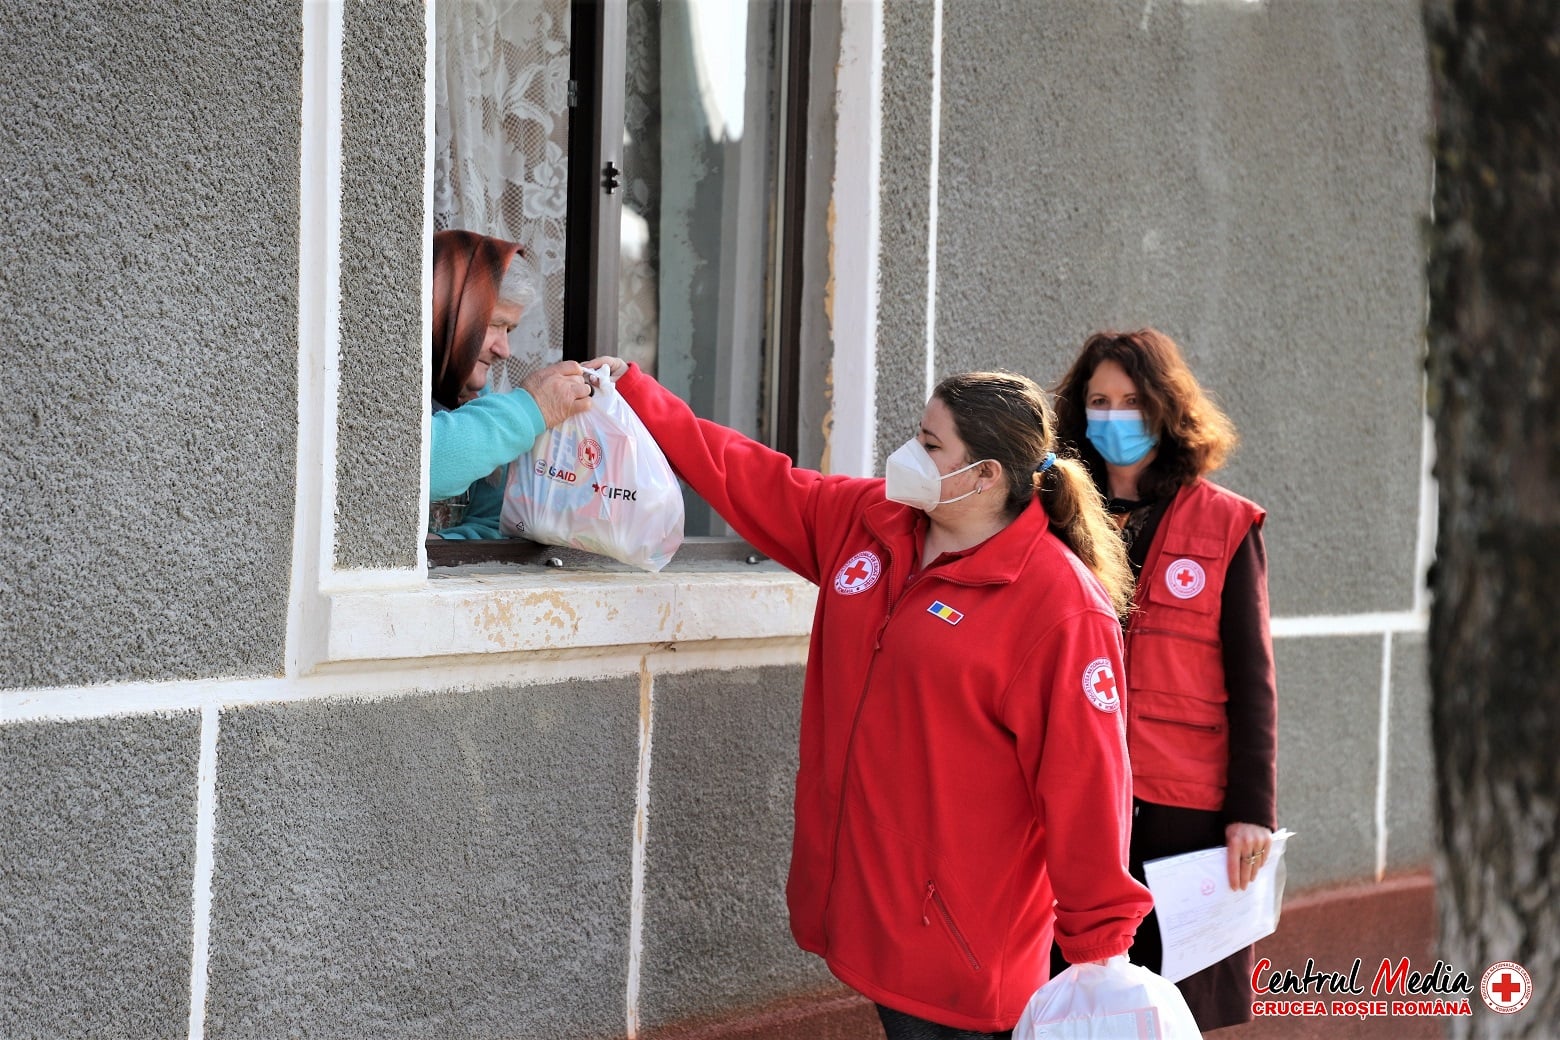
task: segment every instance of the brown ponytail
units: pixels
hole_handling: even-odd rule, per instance
[[[1076,457],[1056,458],[1042,470],[1042,466],[1056,445],[1056,419],[1046,392],[1025,376],[1003,372],[977,372],[947,377],[932,393],[947,406],[971,459],[990,459],[1002,464],[1008,491],[1006,506],[1012,516],[1027,506],[1038,492],[1052,529],[1102,583],[1120,617],[1130,612],[1134,584],[1123,543],[1085,466]]]
[[[1072,457],[1059,457],[1044,471],[1035,471],[1033,480],[1054,531],[1090,569],[1104,586],[1118,615],[1125,618],[1131,611],[1134,582],[1124,543],[1105,509],[1103,498],[1083,463]]]

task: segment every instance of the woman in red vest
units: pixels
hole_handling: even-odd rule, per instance
[[[1101,332],[1091,336],[1056,390],[1059,439],[1077,452],[1092,473],[1127,546],[1137,583],[1134,610],[1126,623],[1127,723],[1134,797],[1130,868],[1141,881],[1144,860],[1224,845],[1230,886],[1244,889],[1267,857],[1276,820],[1276,696],[1261,507],[1205,479],[1230,453],[1238,440],[1232,423],[1200,388],[1172,339],[1152,328],[1127,333]],[[1250,1021],[1251,946],[1179,983],[1203,1030]],[[1160,932],[1153,914],[1138,932],[1130,959],[1158,971],[1161,959]]]

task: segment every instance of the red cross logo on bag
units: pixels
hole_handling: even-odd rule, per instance
[[[834,580],[834,589],[842,595],[855,595],[866,591],[875,585],[881,573],[881,564],[879,558],[872,551],[865,551],[855,554],[837,573]]]

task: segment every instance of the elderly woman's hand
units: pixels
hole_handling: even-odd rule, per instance
[[[1248,823],[1232,823],[1226,826],[1227,866],[1230,885],[1233,890],[1242,891],[1250,884],[1269,855],[1272,842],[1272,832],[1266,827]]]
[[[531,395],[541,412],[546,426],[550,429],[564,420],[589,409],[591,390],[583,375],[583,370],[578,362],[570,360],[555,363],[534,371],[522,381],[521,387]]]

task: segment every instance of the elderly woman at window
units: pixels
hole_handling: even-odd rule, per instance
[[[502,501],[502,474],[494,472],[528,450],[543,431],[588,408],[590,391],[577,361],[562,361],[535,371],[512,393],[489,393],[486,386],[491,365],[510,356],[508,337],[535,296],[529,264],[513,262],[522,249],[516,244],[467,231],[449,230],[434,235],[433,327],[431,344],[433,379],[430,466],[430,499],[447,507],[433,511],[456,522],[451,526],[431,525],[434,536],[450,539],[499,538],[499,517]]]

